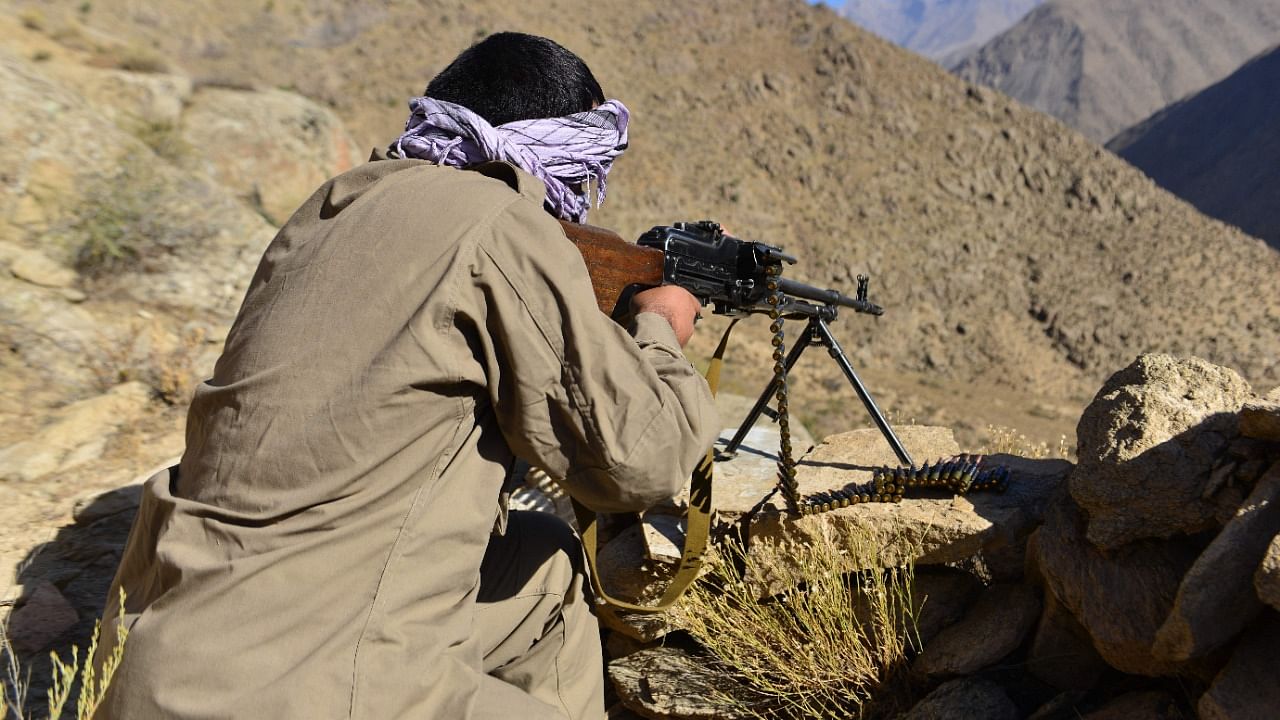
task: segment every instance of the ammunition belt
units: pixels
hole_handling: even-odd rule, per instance
[[[810,515],[867,502],[900,502],[908,489],[943,489],[959,495],[974,491],[992,491],[1002,494],[1007,488],[1010,477],[1009,469],[1001,466],[979,468],[983,456],[966,454],[918,467],[884,467],[876,469],[870,482],[859,484],[850,484],[840,489],[805,495],[800,494],[796,477],[796,466],[791,439],[784,319],[778,309],[783,300],[777,280],[781,265],[773,265],[766,268],[769,294],[765,300],[773,309],[769,312],[774,375],[776,382],[776,412],[780,438],[777,487],[784,499],[787,512],[796,515]]]

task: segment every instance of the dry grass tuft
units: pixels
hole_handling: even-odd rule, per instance
[[[996,454],[1006,454],[1035,459],[1052,458],[1072,459],[1075,450],[1070,445],[1065,434],[1061,436],[1056,448],[1051,448],[1047,442],[1034,443],[1023,434],[1014,428],[990,425],[986,429],[987,441],[977,452],[987,455]]]
[[[78,646],[72,646],[70,661],[65,663],[56,653],[50,653],[53,666],[51,687],[48,693],[48,720],[61,720],[75,689],[79,690],[74,718],[78,720],[90,720],[100,704],[122,658],[128,630],[124,623],[125,597],[123,590],[120,592],[115,644],[102,662],[100,677],[93,661],[97,649],[101,628],[100,621],[96,623],[89,647],[82,664]],[[29,683],[29,675],[23,675],[20,663],[9,642],[7,632],[0,626],[0,658],[6,666],[0,696],[0,720],[27,720],[26,693]]]
[[[743,692],[714,698],[749,716],[764,718],[866,718],[897,708],[904,698],[907,652],[918,647],[910,594],[912,567],[880,570],[879,545],[869,537],[838,540],[824,535],[808,542],[756,543],[745,561],[744,581],[734,573],[732,552],[716,562],[709,580],[694,587],[677,610],[681,623],[711,654],[714,665],[741,684]],[[791,588],[776,597],[758,598],[760,585],[749,579],[767,577]],[[849,573],[850,568],[877,568]]]

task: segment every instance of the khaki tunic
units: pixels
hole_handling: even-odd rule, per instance
[[[484,673],[477,641],[476,594],[504,480],[515,455],[558,476],[572,495],[598,511],[633,511],[675,494],[719,429],[708,387],[683,356],[669,325],[659,315],[638,315],[630,334],[598,312],[583,260],[542,205],[542,183],[506,164],[467,172],[415,160],[378,160],[328,181],[294,214],[266,251],[214,372],[193,396],[180,471],[150,481],[116,581],[129,593],[125,620],[131,627],[123,662],[99,718],[469,718],[519,706],[527,694]]]

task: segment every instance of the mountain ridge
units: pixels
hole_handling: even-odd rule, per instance
[[[1280,143],[1275,139],[1280,136],[1280,44],[1257,56],[1223,80],[1164,109],[1109,141],[1107,147],[1149,175],[1160,185],[1188,201],[1207,214],[1230,223],[1280,249]]]
[[[1218,81],[1280,38],[1280,13],[1272,0],[1219,0],[1213,4],[1189,0],[1170,0],[1156,4],[1115,3],[1104,0],[1051,0],[1029,12],[1022,20],[952,66],[952,70],[966,80],[990,86],[1057,118],[1100,143],[1165,106]]]

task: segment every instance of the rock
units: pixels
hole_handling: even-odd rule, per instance
[[[899,720],[972,720],[978,718],[985,720],[1016,720],[1020,716],[1016,706],[1001,687],[990,681],[966,678],[949,681],[941,685],[903,715]]]
[[[1280,400],[1262,400],[1246,403],[1241,410],[1239,427],[1241,435],[1252,438],[1280,443]]]
[[[106,439],[119,428],[137,418],[151,401],[151,390],[141,382],[129,382],[117,386],[105,394],[72,404],[60,411],[53,422],[43,428],[32,438],[0,449],[0,476],[18,480],[29,481],[55,471],[63,471],[100,456],[105,448]]]
[[[985,463],[1006,465],[1013,471],[1009,491],[1004,494],[978,493],[958,497],[936,494],[908,498],[900,503],[866,503],[801,518],[784,513],[782,500],[775,495],[763,508],[752,524],[752,537],[803,540],[832,532],[838,537],[870,534],[883,547],[878,556],[886,567],[912,560],[919,566],[963,561],[988,549],[1019,548],[1042,515],[1049,498],[1058,490],[1071,464],[1061,460],[1032,460],[1002,455],[987,458]],[[829,437],[798,462],[797,479],[802,495],[871,481],[872,468],[899,463],[878,430],[855,430]],[[759,463],[755,469],[720,472],[724,463],[717,463],[716,503],[720,519],[732,522],[748,512],[770,493],[776,481],[775,460],[744,459],[745,451],[728,464]],[[950,429],[904,425],[897,434],[917,462],[951,456],[960,452]]]
[[[729,699],[722,699],[734,689],[732,683],[709,671],[707,662],[673,647],[659,647],[638,652],[608,663],[608,675],[622,702],[630,709],[647,717],[677,720],[692,720],[700,718],[732,720],[751,717],[743,706]]]
[[[39,252],[22,248],[13,248],[14,256],[10,265],[10,272],[19,279],[41,286],[53,288],[67,288],[76,282],[78,276],[73,270],[56,262]]]
[[[1262,607],[1254,588],[1254,574],[1266,555],[1268,546],[1280,531],[1280,463],[1276,463],[1258,483],[1237,513],[1199,557],[1182,580],[1172,612],[1157,634],[1154,652],[1163,658],[1180,661],[1203,656],[1227,643],[1259,613]]]
[[[1037,555],[1036,560],[1048,589],[1088,632],[1094,647],[1108,664],[1126,673],[1149,676],[1161,676],[1177,673],[1182,664],[1156,657],[1152,651],[1156,633],[1172,609],[1180,581],[1199,553],[1200,547],[1193,540],[1180,539],[1163,542],[1140,541],[1104,554],[1084,538],[1084,518],[1072,503],[1065,501],[1050,510],[1034,544]]]
[[[962,618],[974,599],[980,595],[984,588],[982,581],[971,573],[961,569],[947,566],[923,566],[915,570],[912,586],[912,597],[917,636],[925,646],[944,629]]]
[[[1172,696],[1167,693],[1158,691],[1130,692],[1111,700],[1102,707],[1083,716],[1082,720],[1189,720],[1188,715],[1181,710]]]
[[[1276,535],[1271,541],[1265,553],[1263,560],[1254,576],[1255,589],[1260,600],[1275,609],[1280,611],[1280,535]]]
[[[1086,691],[1094,687],[1106,669],[1106,664],[1093,646],[1088,633],[1051,592],[1046,592],[1044,596],[1044,608],[1027,659],[1028,670],[1032,676],[1058,689],[1072,691]]]
[[[140,131],[143,125],[176,127],[180,122],[185,103],[191,98],[193,87],[191,79],[182,75],[167,73],[142,73],[91,67],[74,63],[57,63],[49,66],[49,72],[61,82],[83,95],[85,99],[105,116],[120,125]]]
[[[1040,615],[1040,600],[1033,588],[1020,584],[998,584],[987,589],[963,620],[946,628],[925,646],[913,665],[913,670],[929,676],[967,675],[994,664],[1019,647]]]
[[[1226,507],[1229,513],[1241,498],[1230,493],[1203,497],[1215,460],[1224,452],[1237,431],[1236,411],[1253,396],[1249,384],[1233,371],[1195,358],[1179,359],[1168,355],[1146,354],[1108,380],[1082,415],[1077,429],[1079,462],[1068,483],[1073,498],[1088,512],[1088,540],[1102,548],[1115,548],[1140,538],[1167,538],[1179,533],[1192,534],[1216,525],[1215,517]]]
[[[183,117],[182,126],[185,139],[200,156],[205,169],[215,180],[260,207],[275,225],[281,224],[327,179],[365,161],[368,154],[357,146],[333,112],[299,95],[278,90],[248,91],[208,86],[195,92]]]
[[[33,652],[44,649],[74,625],[78,619],[76,611],[52,583],[38,580],[28,591],[25,600],[21,600],[10,616],[8,622],[8,637],[16,649]]]
[[[1280,665],[1280,615],[1269,611],[1260,622],[1245,632],[1227,664],[1215,678],[1208,690],[1200,699],[1197,707],[1200,720],[1272,720],[1280,707],[1280,684],[1277,680],[1277,669]]]

